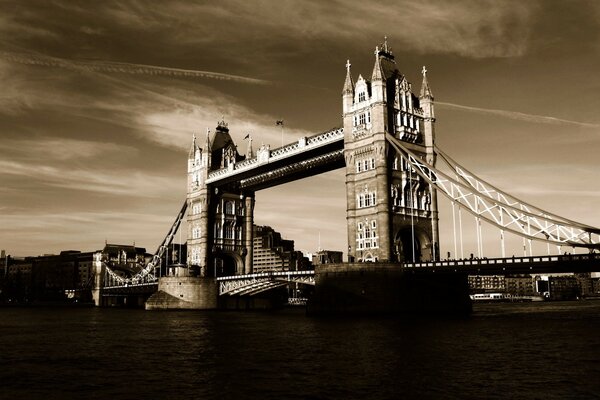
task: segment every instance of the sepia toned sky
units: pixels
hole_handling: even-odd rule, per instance
[[[0,247],[15,256],[55,253],[65,249],[97,250],[107,242],[143,246],[153,252],[166,233],[186,196],[186,159],[193,132],[201,136],[224,116],[241,152],[245,153],[244,135],[251,133],[255,147],[263,143],[278,147],[282,139],[275,120],[285,120],[285,143],[341,125],[341,95],[347,58],[351,60],[353,76],[371,77],[375,47],[386,35],[400,69],[419,91],[421,66],[425,65],[436,102],[437,144],[467,168],[514,195],[560,215],[600,227],[600,111],[600,4],[593,1],[386,1],[231,1],[209,2],[183,1],[0,1]],[[256,223],[272,226],[302,250],[331,249],[346,250],[344,173],[340,170],[257,193]],[[453,251],[451,217],[448,203],[440,195],[442,252]],[[492,257],[500,252],[497,230],[484,230],[485,252]],[[474,219],[463,214],[465,251],[473,252]],[[513,253],[519,254],[521,242],[515,239]]]

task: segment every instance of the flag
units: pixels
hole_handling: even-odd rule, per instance
[[[247,134],[244,138],[243,140],[245,140],[249,138],[250,136],[250,134]]]
[[[283,126],[284,122],[283,120],[277,120],[276,122],[276,126]]]

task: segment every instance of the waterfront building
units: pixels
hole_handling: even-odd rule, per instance
[[[295,270],[296,266],[297,252],[294,251],[294,241],[282,239],[281,234],[268,226],[260,226],[254,225],[253,242],[253,273]]]
[[[493,275],[489,276],[485,275],[474,275],[472,276],[468,276],[468,280],[469,286],[471,293],[499,292],[506,292],[506,283],[504,275]]]
[[[506,292],[514,296],[532,296],[537,295],[535,288],[535,283],[534,278],[530,275],[509,275],[505,277]]]
[[[548,280],[549,286],[549,300],[573,300],[581,297],[581,290],[580,283],[574,275],[566,275],[564,276],[549,276]]]

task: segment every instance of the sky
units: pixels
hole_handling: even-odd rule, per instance
[[[341,125],[341,93],[349,58],[354,79],[372,74],[374,48],[387,37],[399,68],[419,93],[422,66],[427,65],[428,78],[436,103],[436,144],[467,168],[507,192],[554,213],[594,226],[600,226],[600,182],[597,177],[600,151],[600,82],[597,73],[600,62],[600,3],[592,1],[319,1],[96,1],[0,1],[0,248],[17,257],[72,249],[90,251],[102,248],[105,242],[143,246],[153,252],[170,227],[186,196],[187,155],[193,132],[202,137],[224,117],[241,153],[245,153],[244,135],[251,133],[256,147],[262,143],[279,147],[282,134],[274,122],[283,118],[285,143]],[[255,223],[274,227],[301,250],[346,249],[344,170],[336,171],[258,192]],[[453,251],[453,232],[448,202],[440,195],[441,252]],[[500,253],[497,231],[484,229],[484,248],[491,257]],[[465,230],[465,252],[473,252],[474,229]],[[473,218],[463,215],[463,227],[474,226]],[[513,253],[518,252],[521,241],[515,238]]]

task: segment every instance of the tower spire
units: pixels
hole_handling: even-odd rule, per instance
[[[423,66],[422,71],[423,79],[420,94],[420,98],[428,98],[433,99],[433,95],[430,88],[427,77],[427,70],[425,66]]]
[[[193,138],[192,143],[189,154],[188,159],[193,159],[195,155],[196,143],[196,137],[194,132],[193,134]]]
[[[350,67],[351,65],[349,60],[347,60],[346,66],[347,72],[344,87],[343,93],[346,94],[353,94],[354,92],[354,83],[351,76]]]
[[[384,76],[381,65],[380,60],[380,51],[379,46],[376,46],[375,51],[375,63],[372,74],[372,81],[382,81],[384,80]]]

